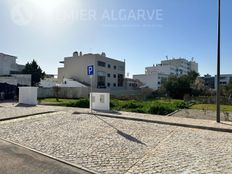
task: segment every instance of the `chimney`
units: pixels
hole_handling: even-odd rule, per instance
[[[104,53],[103,51],[101,55],[104,57],[106,57],[105,51]]]
[[[76,51],[74,52],[73,53],[73,57],[78,57],[78,52]]]

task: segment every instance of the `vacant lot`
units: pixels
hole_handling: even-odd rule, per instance
[[[149,100],[143,101],[131,100],[127,100],[111,99],[110,105],[112,110],[120,111],[124,111],[142,113],[148,113],[153,114],[166,115],[178,109],[181,109],[186,108],[190,105],[182,100],[165,99],[159,100]],[[64,106],[87,108],[89,107],[89,100],[87,99],[59,99],[58,101],[54,98],[48,98],[46,99],[41,99],[40,102],[42,104],[48,104]]]
[[[191,109],[206,110],[216,111],[216,104],[196,104],[192,106]],[[221,105],[221,111],[224,112],[232,112],[232,106],[230,105]]]

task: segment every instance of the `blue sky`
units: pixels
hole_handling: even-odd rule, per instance
[[[158,63],[167,56],[172,57],[182,57],[190,59],[194,57],[199,64],[199,71],[201,75],[208,73],[213,75],[216,74],[217,23],[217,0],[102,0],[100,1],[93,0],[0,0],[0,19],[1,23],[0,30],[0,52],[18,56],[18,62],[23,64],[34,59],[35,59],[46,73],[50,73],[57,74],[57,67],[62,66],[59,62],[63,57],[71,55],[73,51],[77,51],[98,53],[105,52],[107,56],[122,60],[126,59],[126,70],[130,75],[144,73],[144,68],[152,65]],[[232,22],[231,24],[232,14],[230,11],[232,7],[232,0],[222,0],[222,24],[221,73],[232,73],[231,65],[232,45]],[[130,18],[130,14],[138,15],[138,10],[144,11],[144,18]],[[91,15],[84,15],[87,11]]]

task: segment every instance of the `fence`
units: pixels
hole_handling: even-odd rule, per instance
[[[38,98],[53,98],[57,97],[62,98],[75,98],[88,97],[89,93],[89,88],[81,87],[60,87],[58,88],[38,88]]]
[[[54,97],[63,98],[75,98],[88,97],[90,92],[90,89],[85,87],[55,87],[53,88],[38,88],[38,98],[56,98]],[[128,98],[126,97],[133,98],[137,98],[141,99],[143,97],[147,96],[147,92],[145,92],[142,90],[130,90],[120,89],[114,90],[98,89],[94,89],[93,92],[108,92],[113,97],[124,98],[122,97]],[[149,93],[150,95],[150,92]]]

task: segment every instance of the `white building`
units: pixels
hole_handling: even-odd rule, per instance
[[[120,61],[107,57],[106,57],[105,53],[99,54],[86,54],[82,55],[82,52],[78,53],[79,52],[74,52],[72,57],[66,57],[65,56],[64,61],[59,62],[64,64],[64,67],[60,68],[58,68],[58,82],[60,83],[65,79],[71,79],[79,82],[87,86],[91,86],[91,80],[87,73],[87,68],[90,64],[94,66],[94,74],[92,78],[92,84],[93,88],[99,88],[116,89],[123,88],[125,73],[125,63],[124,61]]]
[[[148,87],[155,90],[159,89],[163,81],[168,78],[168,75],[167,74],[157,73],[153,73],[151,74],[147,74],[133,75],[133,79],[137,79],[138,80],[144,84],[143,87]]]
[[[198,72],[198,64],[194,61],[193,60],[189,61],[185,59],[181,58],[177,59],[175,59],[165,60],[161,61],[161,64],[154,65],[150,67],[146,67],[145,70],[145,74],[134,75],[133,78],[134,79],[140,80],[144,85],[155,90],[159,89],[159,88],[164,80],[166,79],[171,75],[176,75],[178,76],[185,75],[192,71]]]
[[[161,64],[154,65],[151,67],[146,67],[145,70],[145,74],[160,73],[171,75],[177,75],[179,76],[188,74],[188,72],[194,71],[198,73],[198,64],[194,61],[193,60],[189,61],[183,58],[178,58],[180,59],[173,59],[165,60],[161,61]]]
[[[140,88],[143,84],[142,82],[141,84],[141,81],[137,79],[129,78],[125,78],[124,81],[124,88],[127,90],[135,90]]]
[[[26,66],[17,64],[16,61],[17,57],[15,56],[9,55],[2,53],[0,53],[0,83],[6,83],[8,84],[18,86],[16,85],[23,86],[31,86],[31,75],[29,74],[20,74],[20,73],[24,68]]]
[[[17,73],[22,71],[23,70],[25,66],[24,65],[20,65],[16,63],[16,61],[17,57],[9,55],[2,53],[0,53],[0,75],[9,75],[13,73]]]

